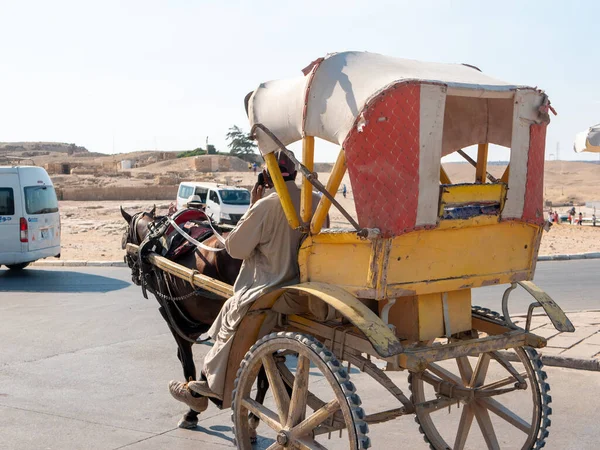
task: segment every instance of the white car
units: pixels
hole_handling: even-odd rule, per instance
[[[60,239],[60,218],[56,193],[51,180],[46,171],[42,167],[24,166],[0,166],[0,265],[6,265],[9,269],[20,270],[32,262],[42,258],[51,257],[59,257],[61,252]]]
[[[204,206],[205,213],[215,221],[218,225],[235,226],[248,209],[250,204],[250,193],[247,189],[223,185],[215,183],[189,182],[182,182],[180,184],[177,196],[177,208],[180,209],[184,208],[191,196],[198,196],[201,202]]]

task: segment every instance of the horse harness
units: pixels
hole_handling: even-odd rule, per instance
[[[161,253],[166,250],[164,245],[167,241],[165,237],[171,229],[183,236],[183,238],[194,246],[210,251],[217,252],[224,250],[224,248],[215,248],[204,245],[193,238],[178,225],[175,219],[168,216],[163,216],[148,224],[149,233],[140,243],[137,234],[137,227],[139,220],[147,213],[138,211],[132,218],[127,231],[127,240],[132,243],[138,245],[138,251],[137,258],[126,252],[125,260],[132,271],[132,281],[141,287],[144,298],[148,298],[148,291],[156,297],[166,315],[167,322],[182,339],[192,343],[202,343],[211,338],[191,339],[181,328],[175,320],[168,302],[175,308],[183,320],[196,329],[201,325],[191,320],[175,303],[200,295],[206,298],[217,299],[223,298],[209,291],[197,289],[181,296],[173,296],[169,287],[168,280],[163,272],[164,279],[159,282],[159,274],[155,274],[157,278],[157,285],[155,290],[150,282],[151,274],[155,267],[146,262],[146,256],[152,252]],[[220,242],[224,242],[224,238],[214,229],[209,218],[208,222],[214,234]],[[164,283],[166,293],[161,293],[160,283]]]

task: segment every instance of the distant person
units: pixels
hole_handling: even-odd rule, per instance
[[[256,162],[255,161],[252,165],[252,168],[255,175],[257,173],[257,169],[258,167]]]
[[[345,184],[343,184],[342,193],[344,198],[346,198],[347,190],[347,188]]]
[[[581,211],[578,216],[578,225],[582,225],[582,222],[583,216]]]
[[[557,211],[555,211],[554,214],[554,222],[558,224],[559,222],[559,216]]]
[[[595,212],[592,216],[592,224],[595,228],[596,224],[596,217]]]
[[[551,209],[548,213],[548,222],[552,223],[554,220],[554,215]]]
[[[573,216],[572,217],[572,213],[573,212],[569,211],[568,217],[568,221],[571,225],[572,224]]]

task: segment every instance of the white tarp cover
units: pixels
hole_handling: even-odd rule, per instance
[[[379,54],[362,52],[343,52],[330,55],[319,65],[310,87],[306,116],[305,135],[314,136],[341,145],[367,102],[386,88],[399,82],[413,80],[443,84],[451,88],[476,90],[475,97],[494,97],[490,92],[511,91],[520,87],[490,77],[475,69],[461,64],[430,63],[384,56]],[[254,92],[249,103],[249,117],[251,125],[261,123],[267,127],[286,145],[300,140],[303,135],[303,112],[307,85],[310,79],[310,75],[263,83]],[[262,132],[257,131],[257,139],[262,154],[273,152],[277,148]]]
[[[574,148],[575,152],[593,152],[600,153],[600,123],[591,127],[586,131],[577,134],[575,139]]]

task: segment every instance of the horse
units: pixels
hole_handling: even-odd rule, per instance
[[[155,296],[160,306],[159,311],[167,323],[178,347],[177,355],[182,365],[185,381],[196,380],[196,370],[193,358],[192,347],[200,335],[208,330],[217,316],[226,299],[205,291],[198,291],[186,281],[157,270],[153,271],[153,277],[149,283],[150,290]],[[228,284],[233,285],[240,270],[242,261],[233,258],[225,251],[213,252],[197,248],[175,261],[181,265],[196,270],[200,273]],[[121,214],[128,224],[122,240],[122,249],[126,248],[127,242],[138,245],[143,242],[149,232],[148,225],[156,220],[156,206],[149,212],[138,212],[132,216],[120,208]],[[197,426],[199,412],[190,409],[177,424],[182,428],[193,428]],[[203,242],[207,247],[224,248],[214,234]],[[139,284],[148,280],[140,280],[136,270],[132,267],[133,282]],[[177,301],[168,300],[179,297]]]

